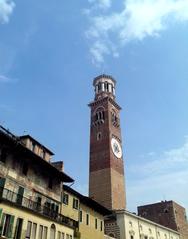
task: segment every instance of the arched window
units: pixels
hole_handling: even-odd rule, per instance
[[[98,91],[100,92],[102,88],[102,86],[101,81],[98,85]]]
[[[56,228],[54,224],[52,224],[50,230],[50,239],[55,239],[56,235]]]
[[[93,125],[96,126],[101,124],[104,123],[105,119],[105,115],[104,108],[102,107],[100,107],[96,109],[93,115]]]
[[[101,131],[100,133],[99,131],[97,134],[97,141],[99,141],[101,139],[102,135]]]
[[[115,234],[113,233],[109,233],[109,236],[115,238]]]
[[[104,83],[104,87],[106,93],[107,92],[109,91],[109,85],[107,81]]]
[[[117,116],[116,112],[113,110],[112,109],[111,115],[111,119],[112,123],[115,127],[119,127],[119,118]]]

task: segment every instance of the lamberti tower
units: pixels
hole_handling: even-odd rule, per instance
[[[121,107],[116,103],[115,98],[115,90],[116,82],[111,76],[107,75],[100,75],[94,79],[93,84],[95,91],[95,97],[94,101],[89,104],[91,111],[90,138],[90,156],[89,179],[89,196],[95,200],[109,209],[115,210],[122,209],[126,209],[125,189],[124,178],[124,165],[122,151],[122,144],[120,122],[120,113]]]

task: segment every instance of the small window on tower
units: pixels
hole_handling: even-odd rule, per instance
[[[164,210],[164,213],[168,213],[169,211],[166,207]]]
[[[113,126],[118,127],[119,127],[119,118],[117,116],[115,111],[112,111],[111,114],[111,119]]]
[[[105,82],[104,87],[105,87],[105,91],[108,92],[109,88],[108,82]]]
[[[98,87],[99,92],[102,88],[101,83],[99,83],[98,86]]]
[[[101,140],[102,134],[103,133],[99,132],[97,134],[97,141]]]
[[[97,109],[93,116],[93,125],[96,126],[101,124],[104,123],[105,118],[105,114],[104,109],[105,108],[101,107]]]

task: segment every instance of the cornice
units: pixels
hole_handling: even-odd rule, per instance
[[[94,101],[88,104],[89,108],[90,107],[96,106],[104,102],[108,101],[115,107],[119,110],[123,109],[112,99],[112,98],[107,96],[107,97],[97,100]]]

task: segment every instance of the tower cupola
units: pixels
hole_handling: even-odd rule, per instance
[[[97,100],[108,96],[112,98],[113,99],[115,99],[115,89],[116,81],[109,75],[101,74],[103,75],[97,76],[98,77],[94,78],[93,85],[95,88],[95,100]]]

